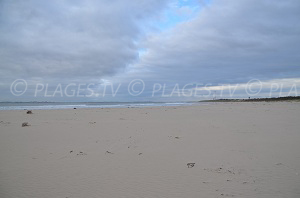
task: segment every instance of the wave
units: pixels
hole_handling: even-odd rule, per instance
[[[45,102],[46,103],[40,102],[34,102],[30,103],[25,102],[27,103],[0,103],[0,110],[20,110],[29,109],[33,110],[44,109],[63,109],[84,108],[123,108],[134,107],[138,108],[145,107],[151,107],[172,106],[184,106],[196,104],[197,103],[185,102],[166,102],[162,103],[156,102],[135,102],[137,103],[132,102],[116,103],[111,102],[87,103],[54,103],[56,102],[51,103]]]

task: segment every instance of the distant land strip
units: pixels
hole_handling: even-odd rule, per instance
[[[240,99],[220,99],[206,100],[202,100],[198,102],[268,102],[285,101],[295,101],[300,102],[300,96],[286,96],[288,97],[265,98],[258,98]]]

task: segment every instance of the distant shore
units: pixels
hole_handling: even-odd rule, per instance
[[[293,101],[300,102],[300,96],[289,96],[287,97],[268,98],[257,98],[239,99],[222,99],[206,100],[198,101],[201,102],[269,102],[286,101]]]

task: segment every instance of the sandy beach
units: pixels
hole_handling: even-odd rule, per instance
[[[193,106],[137,108],[42,110],[34,110],[32,114],[26,114],[26,110],[0,111],[0,198],[6,198],[106,198],[156,198],[160,197],[169,198],[198,198],[233,197],[296,198],[300,197],[300,103],[294,102],[251,102],[247,103],[213,103]],[[29,126],[22,127],[22,122],[28,122]],[[187,163],[194,163],[193,166],[188,167]]]

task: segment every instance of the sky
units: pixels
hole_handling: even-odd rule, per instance
[[[50,1],[32,0],[28,1],[2,0],[0,4],[0,101],[153,101],[193,101],[216,98],[233,98],[295,96],[300,94],[300,22],[300,0],[275,1],[271,0],[100,0],[96,1],[78,0],[56,0]]]

